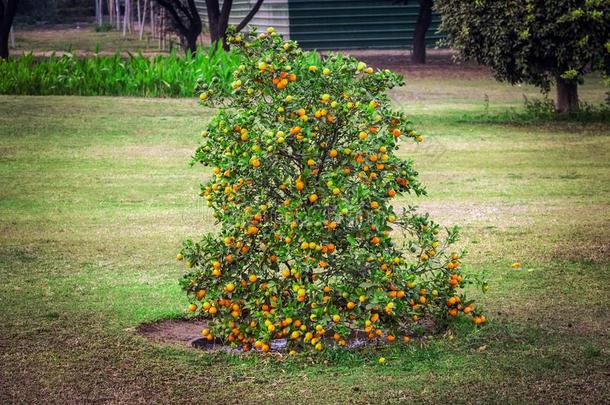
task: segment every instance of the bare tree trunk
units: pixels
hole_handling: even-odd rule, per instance
[[[99,25],[101,25],[100,20],[100,12],[101,14],[100,5],[100,1],[98,0],[94,0],[95,4],[95,13],[96,23]]]
[[[151,0],[150,9],[150,27],[151,37],[155,38],[155,28],[156,22],[155,11],[154,2]]]
[[[13,50],[14,49],[16,48],[15,39],[14,28],[12,25],[11,27],[9,36],[10,40],[10,46]]]
[[[108,16],[109,20],[109,24],[114,25],[114,21],[113,17],[114,13],[114,6],[112,0],[107,0]]]
[[[164,14],[165,12],[163,8],[162,8],[160,12],[160,18],[158,30],[159,30],[159,48],[163,51],[165,48],[165,27]]]
[[[122,30],[121,29],[121,19],[120,4],[120,0],[113,0],[115,1],[116,15],[116,26],[118,31]]]
[[[16,9],[18,0],[7,0],[6,6],[3,1],[0,1],[0,59],[8,59],[9,53],[9,38]]]
[[[415,64],[426,64],[426,34],[431,24],[432,18],[432,12],[433,0],[420,0],[420,6],[419,13],[414,32],[412,47],[413,45],[412,62]]]
[[[147,10],[148,0],[144,0],[143,10],[142,15],[142,17],[140,25],[139,39],[142,40],[144,31],[144,27],[146,22]],[[152,25],[152,20],[151,23]]]
[[[557,89],[556,112],[560,114],[566,113],[570,113],[575,112],[579,110],[578,87],[577,82],[573,81],[569,81],[562,78],[558,76],[556,85]]]
[[[127,32],[128,24],[128,20],[130,12],[129,9],[129,0],[124,0],[123,21],[123,37],[125,37]]]
[[[137,10],[137,18],[138,26],[137,24],[138,30],[139,32],[142,24],[141,8],[140,4],[140,0],[136,0]]]

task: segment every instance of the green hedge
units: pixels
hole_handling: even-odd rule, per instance
[[[179,57],[175,54],[148,58],[139,54],[125,58],[120,55],[109,56],[77,57],[71,54],[41,58],[36,58],[31,54],[5,61],[0,60],[0,94],[21,95],[57,95],[175,97],[193,97],[198,78],[208,83],[215,76],[229,87],[233,79],[232,74],[239,64],[238,55],[220,50],[216,52],[200,50],[195,57]]]

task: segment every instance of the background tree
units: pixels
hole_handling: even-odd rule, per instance
[[[427,32],[430,27],[432,20],[433,0],[418,0],[420,6],[412,41],[412,50],[411,61],[415,64],[426,64],[426,36]],[[398,0],[396,3],[406,5],[414,0]]]
[[[413,49],[412,56],[412,62],[416,64],[426,64],[426,35],[432,21],[432,16],[433,0],[419,0],[420,7],[418,17],[415,28],[412,45]]]
[[[557,90],[556,110],[560,113],[576,111],[579,105],[577,87],[585,73],[594,70],[602,71],[607,76],[610,71],[610,2],[603,0],[511,0],[507,2],[460,0],[436,0],[436,6],[442,17],[441,31],[447,34],[449,45],[456,49],[463,60],[474,60],[483,65],[490,67],[498,80],[514,83],[527,83],[540,87],[544,92],[548,92],[552,84],[556,84]]]
[[[210,34],[211,43],[216,43],[221,40],[222,40],[223,47],[227,48],[226,37],[226,31],[228,27],[229,19],[232,6],[234,0],[224,0],[221,8],[218,0],[206,0],[207,13],[208,17],[208,23]],[[264,0],[258,0],[240,23],[236,27],[236,32],[241,31],[251,20],[260,8]]]
[[[183,46],[186,52],[195,53],[197,48],[197,39],[202,30],[201,18],[196,7],[194,0],[156,0],[159,5],[167,10],[170,16],[175,29],[183,41]],[[227,50],[226,35],[226,31],[228,27],[230,14],[234,0],[227,0],[223,2],[221,7],[219,0],[206,0],[206,5],[211,42],[214,44],[222,41],[223,47]],[[236,32],[240,31],[249,23],[261,6],[264,0],[258,0],[236,28]]]
[[[0,0],[0,59],[7,59],[9,55],[9,37],[11,28],[15,14],[17,6],[18,0]]]
[[[165,9],[168,13],[171,19],[172,24],[181,39],[184,50],[188,53],[195,55],[197,48],[197,39],[202,30],[202,24],[201,19],[195,4],[195,0],[156,0],[157,4]]]

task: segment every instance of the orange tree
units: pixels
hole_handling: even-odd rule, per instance
[[[207,317],[209,326],[202,334],[210,340],[217,338],[248,350],[255,347],[268,352],[270,339],[286,338],[291,351],[307,348],[319,350],[332,343],[344,347],[355,330],[367,333],[370,339],[409,341],[409,336],[422,331],[426,325],[438,325],[466,313],[477,325],[486,321],[460,291],[466,281],[460,273],[461,254],[449,253],[448,247],[458,238],[457,229],[442,229],[426,215],[419,215],[412,206],[397,214],[391,200],[407,193],[424,194],[412,162],[396,156],[400,140],[423,141],[403,113],[391,109],[386,90],[403,83],[401,78],[388,70],[375,70],[349,56],[334,55],[322,60],[316,52],[303,52],[294,41],[285,41],[270,28],[265,33],[229,34],[228,39],[242,56],[242,63],[237,69],[229,92],[219,80],[199,86],[201,103],[222,107],[210,122],[192,161],[213,167],[213,175],[200,191],[221,225],[218,233],[205,235],[200,242],[185,241],[178,257],[189,268],[181,283],[191,298],[190,311]]]

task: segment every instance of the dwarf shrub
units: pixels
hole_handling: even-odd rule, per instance
[[[222,107],[208,125],[192,161],[212,167],[213,175],[200,189],[220,225],[218,233],[205,235],[200,242],[185,241],[177,259],[184,260],[188,271],[181,283],[191,298],[190,310],[207,318],[209,326],[202,334],[210,340],[217,338],[248,350],[253,347],[269,352],[271,339],[286,338],[291,351],[309,348],[320,350],[331,344],[345,346],[356,331],[366,333],[370,339],[405,340],[433,324],[437,326],[464,314],[478,324],[486,321],[460,291],[466,282],[460,270],[461,255],[448,250],[458,237],[457,229],[444,229],[410,206],[399,213],[391,201],[408,193],[419,195],[425,193],[411,160],[401,159],[397,154],[400,142],[423,141],[402,112],[391,109],[386,90],[404,83],[400,77],[387,70],[375,70],[349,56],[336,55],[323,59],[317,53],[301,51],[293,41],[285,41],[270,28],[265,34],[229,35],[229,40],[241,55],[242,63],[235,72],[229,96],[219,80],[199,87],[202,104]]]

